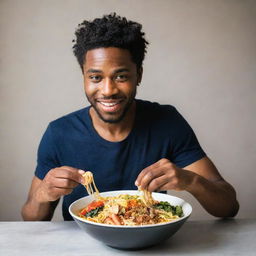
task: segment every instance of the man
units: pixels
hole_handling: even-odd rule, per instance
[[[127,189],[135,189],[139,186],[150,191],[185,190],[191,193],[210,214],[219,217],[234,217],[237,213],[239,208],[234,188],[222,178],[214,165],[201,148],[192,129],[174,107],[135,99],[136,89],[142,78],[142,65],[146,51],[147,42],[139,24],[120,17],[115,14],[111,14],[91,22],[85,21],[80,25],[76,32],[76,38],[73,49],[83,73],[85,94],[91,106],[85,108],[58,119],[50,123],[41,141],[38,152],[38,162],[27,201],[23,207],[22,214],[24,220],[51,220],[56,206],[60,198],[64,196],[62,209],[64,220],[72,220],[68,212],[69,205],[75,200],[87,194],[82,184],[84,169],[93,172],[97,186],[101,192],[105,191]]]

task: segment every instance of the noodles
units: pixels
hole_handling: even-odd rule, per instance
[[[152,193],[146,190],[141,189],[139,185],[138,190],[141,191],[142,191],[142,195],[141,197],[142,201],[146,204],[145,205],[150,207],[154,202],[154,199],[152,197]]]
[[[86,189],[88,194],[91,195],[93,195],[95,199],[99,199],[100,197],[99,192],[95,184],[94,180],[93,175],[90,171],[86,171],[82,176],[84,177],[84,182],[83,186],[84,185]]]
[[[140,196],[136,195],[121,195],[116,196],[112,197],[101,197],[101,200],[96,200],[91,203],[86,207],[79,211],[78,216],[87,220],[99,223],[109,224],[116,225],[133,226],[164,223],[172,221],[182,216],[183,215],[178,215],[177,209],[181,209],[181,206],[172,206],[167,202],[159,202],[154,200],[150,208],[141,200]]]
[[[82,175],[84,178],[84,185],[89,195],[93,195],[95,198],[96,199],[100,197],[99,192],[95,184],[94,178],[92,172],[88,171],[87,171]],[[152,193],[146,190],[144,190],[139,187],[138,186],[138,190],[141,191],[142,191],[141,199],[144,203],[145,205],[150,207],[154,202],[153,198],[152,197]]]
[[[157,224],[171,221],[179,218],[184,215],[181,206],[173,206],[166,202],[154,200],[150,191],[142,190],[139,186],[138,189],[143,193],[140,195],[120,195],[112,197],[101,197],[94,181],[93,174],[87,171],[83,174],[84,180],[84,185],[89,195],[93,195],[95,200],[79,211],[78,216],[87,220],[100,223],[115,225],[133,226],[140,225]]]

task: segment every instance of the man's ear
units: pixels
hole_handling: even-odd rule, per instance
[[[137,72],[137,85],[138,87],[142,79],[143,71],[143,67],[140,67]]]

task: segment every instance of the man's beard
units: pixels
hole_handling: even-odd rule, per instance
[[[123,112],[116,118],[114,118],[115,113],[108,113],[109,116],[113,115],[113,118],[105,118],[101,113],[97,106],[97,104],[94,100],[93,102],[86,94],[87,99],[91,105],[92,107],[96,112],[99,118],[104,122],[113,124],[121,122],[123,120],[131,106],[135,98],[136,94],[136,90],[135,89],[133,93],[129,98],[129,99],[124,107]],[[116,96],[112,96],[110,97],[103,97],[100,99],[104,100],[119,99],[124,97]]]

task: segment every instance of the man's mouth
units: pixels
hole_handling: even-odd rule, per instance
[[[105,102],[101,102],[99,103],[107,107],[111,107],[116,105],[120,102],[110,103]]]
[[[121,108],[121,104],[122,100],[118,100],[117,102],[117,100],[113,101],[114,100],[106,100],[102,101],[97,101],[100,105],[101,109],[105,112],[116,112]]]

